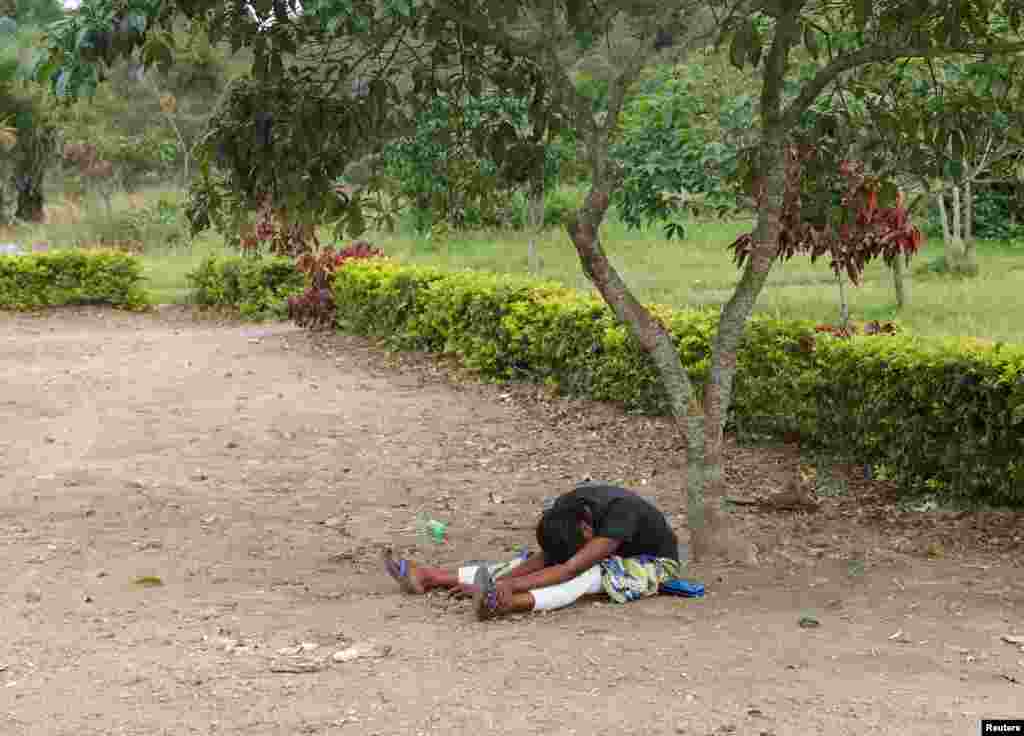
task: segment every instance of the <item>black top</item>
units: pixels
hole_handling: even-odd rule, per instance
[[[634,492],[615,486],[595,483],[581,484],[573,491],[558,498],[555,502],[555,508],[570,500],[581,498],[587,502],[593,517],[594,535],[623,541],[616,554],[622,557],[649,555],[679,560],[678,540],[664,516],[657,508]]]

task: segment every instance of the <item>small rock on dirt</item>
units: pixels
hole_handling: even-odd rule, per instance
[[[279,661],[271,663],[269,668],[271,672],[276,673],[301,674],[318,672],[324,668],[324,663],[320,661],[308,660],[302,660],[298,661]]]
[[[389,656],[392,650],[392,646],[386,645],[382,646],[365,643],[360,643],[339,651],[333,655],[333,660],[337,662],[349,662],[361,659],[379,659]]]

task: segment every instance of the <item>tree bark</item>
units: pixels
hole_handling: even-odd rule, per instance
[[[944,192],[940,190],[940,191],[936,193],[936,199],[939,209],[944,243],[948,243],[951,239],[951,235],[947,210],[946,208]]]
[[[596,182],[588,194],[582,209],[568,225],[568,232],[580,258],[582,269],[620,321],[628,327],[644,351],[651,356],[666,391],[671,415],[677,422],[682,437],[688,436],[688,429],[685,424],[693,392],[690,380],[668,331],[636,298],[607,257],[599,238],[598,231],[609,204],[609,194]]]
[[[978,272],[976,253],[976,247],[973,230],[973,190],[972,183],[969,178],[964,184],[964,232],[963,269],[968,275],[975,276]]]
[[[897,309],[903,309],[907,305],[909,298],[909,288],[905,279],[903,255],[897,255],[892,267],[893,278],[897,304]]]
[[[765,174],[765,194],[758,208],[758,219],[754,234],[755,244],[742,276],[732,296],[722,310],[712,350],[710,377],[704,393],[704,514],[701,527],[691,531],[691,542],[695,558],[723,557],[752,564],[757,562],[756,549],[750,542],[734,538],[728,528],[723,509],[726,492],[723,470],[724,463],[723,450],[724,428],[730,406],[737,361],[737,351],[747,323],[777,253],[781,224],[782,203],[785,186],[785,152],[783,131],[778,128],[765,128],[760,149],[761,166]]]
[[[530,230],[530,237],[528,245],[528,267],[531,275],[538,275],[541,270],[541,263],[537,253],[537,238],[543,229],[544,221],[544,197],[545,193],[543,182],[531,186],[528,204],[528,226]]]
[[[952,196],[952,206],[947,208],[944,194],[941,192],[937,195],[941,218],[943,223],[944,251],[945,270],[949,273],[960,273],[962,262],[963,246],[961,224],[961,212],[959,190],[959,186],[953,186],[951,190]]]
[[[836,279],[838,284],[840,299],[840,326],[844,329],[847,327],[849,319],[849,309],[847,291],[842,271],[836,273]]]
[[[22,183],[23,185],[17,187],[17,194],[15,218],[24,222],[41,223],[45,220],[44,205],[44,197],[42,189],[42,182],[33,179]]]
[[[668,398],[670,412],[680,437],[686,441],[687,449],[684,459],[687,488],[688,521],[693,559],[699,561],[717,557],[753,564],[757,562],[755,551],[749,542],[735,539],[719,509],[723,498],[721,442],[722,426],[719,399],[709,405],[705,391],[704,416],[699,415],[700,407],[696,399],[690,379],[682,363],[677,349],[666,328],[637,300],[608,259],[598,236],[598,228],[608,207],[609,195],[596,181],[582,209],[568,225],[569,234],[579,256],[583,270],[621,323],[625,324],[654,363]],[[730,388],[735,367],[735,347],[731,353],[726,352],[726,360],[731,355],[731,370],[725,373],[725,384]],[[716,490],[718,494],[710,499],[705,492],[706,487]],[[718,432],[704,431],[717,425]]]
[[[705,478],[704,496],[705,508],[704,528],[691,537],[694,551],[698,557],[726,556],[757,564],[756,548],[750,542],[733,539],[724,525],[723,431],[731,400],[737,361],[737,351],[748,321],[777,254],[787,174],[787,116],[782,109],[782,95],[790,51],[800,38],[799,8],[790,8],[777,19],[775,35],[765,61],[760,104],[762,116],[758,166],[764,188],[758,206],[753,248],[743,273],[732,296],[722,309],[712,350],[710,376],[704,392]]]

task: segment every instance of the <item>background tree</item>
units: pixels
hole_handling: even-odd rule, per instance
[[[11,4],[6,10],[14,15],[0,17],[0,119],[4,119],[13,136],[12,145],[4,155],[1,211],[6,222],[16,219],[31,222],[41,222],[44,216],[44,183],[46,172],[54,163],[58,136],[52,115],[52,103],[46,98],[44,89],[28,79],[29,66],[26,62],[33,44],[38,40],[39,28],[31,24],[40,20],[52,19],[53,6],[45,2],[28,3]]]
[[[1019,103],[1024,85],[1023,69],[1017,57],[955,57],[903,64],[897,69],[867,67],[835,94],[835,109],[847,129],[860,131],[858,145],[884,174],[894,176],[913,197],[912,207],[928,206],[930,199],[936,203],[945,247],[943,270],[970,275],[977,273],[973,225],[975,186],[1024,154],[1024,116]]]

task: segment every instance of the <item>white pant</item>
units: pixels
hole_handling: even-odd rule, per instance
[[[533,597],[535,602],[534,611],[553,610],[570,605],[585,595],[603,593],[600,565],[595,565],[582,574],[561,584],[529,591]],[[459,567],[458,574],[459,582],[463,584],[473,584],[478,566]],[[522,563],[522,558],[500,565],[489,565],[488,569],[493,573],[498,567],[506,568],[506,572]]]

